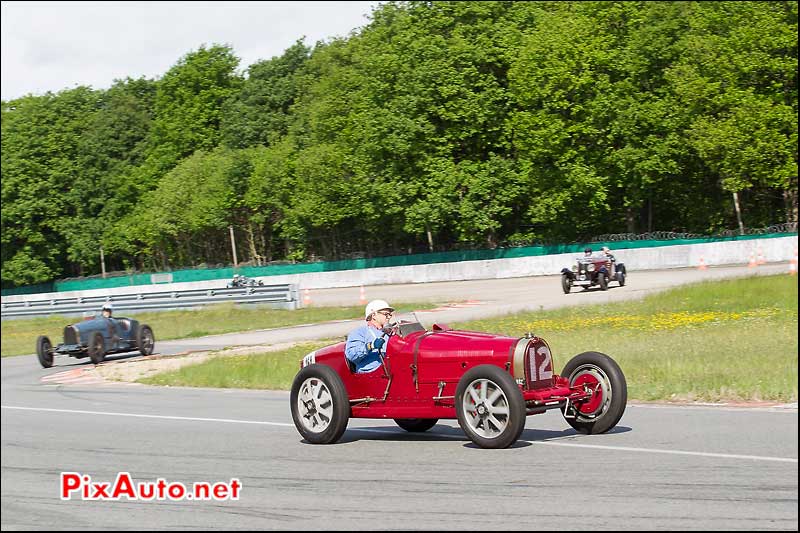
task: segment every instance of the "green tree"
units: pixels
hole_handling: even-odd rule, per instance
[[[221,135],[223,144],[235,148],[243,148],[261,145],[266,146],[275,143],[288,133],[288,129],[292,119],[291,109],[297,95],[297,78],[311,51],[302,41],[298,41],[280,56],[257,62],[249,66],[247,79],[243,83],[240,91],[225,103],[222,110]]]
[[[751,192],[752,202],[743,202],[742,208],[749,223],[756,226],[775,222],[773,212],[783,206],[788,222],[797,222],[797,2],[718,2],[698,5],[691,19],[691,27],[683,39],[684,53],[672,76],[677,99],[692,111],[692,124],[687,130],[687,140],[695,149],[705,165],[713,172],[720,187],[728,193]],[[733,209],[727,208],[727,220],[733,219]],[[772,199],[757,205],[758,196]]]
[[[79,182],[82,170],[77,162],[81,137],[86,132],[99,104],[99,94],[86,87],[79,87],[56,94],[48,93],[43,96],[29,96],[3,103],[2,126],[2,204],[3,284],[21,284],[48,281],[59,275],[80,273],[81,261],[68,247],[74,219],[80,218],[73,192]]]
[[[240,60],[228,45],[213,45],[207,48],[203,46],[185,55],[158,81],[154,107],[155,114],[149,137],[151,165],[157,170],[167,170],[197,150],[211,150],[219,144],[223,103],[239,91],[243,79],[236,72]]]

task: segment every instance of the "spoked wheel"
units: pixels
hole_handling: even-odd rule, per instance
[[[103,337],[100,332],[95,332],[91,337],[88,351],[90,359],[94,364],[98,364],[104,361],[105,355],[105,347]]]
[[[314,444],[328,444],[337,442],[345,432],[350,414],[350,408],[347,394],[341,379],[335,371],[326,365],[313,364],[302,369],[294,379],[290,397],[292,416],[296,427],[305,440]]]
[[[598,275],[598,283],[601,289],[601,290],[605,291],[608,290],[608,278],[605,273],[601,272]]]
[[[571,291],[572,285],[572,281],[566,274],[562,274],[562,278],[561,281],[562,285],[562,289],[565,294],[569,294]]]
[[[37,339],[36,348],[38,360],[43,368],[50,368],[53,364],[53,355],[52,344],[47,336],[39,336]]]
[[[483,448],[505,448],[513,444],[519,437],[524,427],[526,415],[524,399],[519,388],[509,373],[494,365],[480,365],[466,372],[459,381],[455,399],[457,416],[460,426],[474,443]]]
[[[626,277],[624,272],[618,272],[617,275],[617,280],[619,284],[620,287],[623,287],[625,284],[625,279]]]
[[[439,419],[426,419],[414,418],[412,419],[394,419],[398,426],[409,432],[425,432],[435,426]]]
[[[570,387],[581,387],[593,393],[589,400],[577,404],[565,414],[566,421],[578,431],[587,434],[595,434],[607,432],[617,424],[623,415],[627,401],[627,386],[623,372],[613,359],[606,355],[598,352],[585,352],[576,356],[565,365],[562,376],[568,377]]]
[[[153,353],[154,343],[155,339],[151,328],[146,325],[141,325],[136,335],[137,339],[137,343],[140,353],[145,356],[149,355]]]

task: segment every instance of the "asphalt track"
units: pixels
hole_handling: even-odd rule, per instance
[[[86,364],[81,360],[56,358],[56,367],[43,371],[32,356],[2,358],[2,485],[0,511],[3,529],[100,529],[351,530],[380,529],[549,530],[557,529],[798,530],[798,406],[738,407],[630,404],[616,429],[607,435],[577,435],[556,411],[529,417],[520,441],[508,450],[483,450],[472,445],[454,421],[443,421],[425,435],[408,434],[388,420],[352,420],[340,443],[319,447],[303,442],[292,424],[286,392],[151,387],[131,384],[63,385],[41,379]],[[754,270],[736,268],[636,273],[623,288],[562,295],[557,277],[367,288],[367,297],[401,301],[460,301],[462,305],[417,313],[423,323],[458,321],[491,314],[638,297],[650,291],[705,278],[784,272],[787,265],[766,265]],[[59,499],[59,473],[76,472],[100,482],[112,482],[120,472],[129,472],[134,482],[226,482],[236,477],[242,484],[239,500],[88,501],[80,498]],[[346,322],[210,337],[194,341],[156,342],[161,354],[242,344],[255,344],[334,336],[352,327]],[[348,302],[354,290],[336,289],[311,294],[315,304]]]

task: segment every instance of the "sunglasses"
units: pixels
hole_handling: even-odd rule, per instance
[[[388,318],[389,317],[391,317],[393,313],[392,312],[384,311],[379,311],[378,313],[383,315]]]

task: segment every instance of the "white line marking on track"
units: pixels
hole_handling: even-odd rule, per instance
[[[193,421],[216,422],[278,426],[294,427],[294,424],[259,421],[252,421],[233,419],[205,418],[158,415],[139,414],[135,413],[108,412],[83,410],[73,410],[46,408],[41,408],[1,405],[3,409],[49,412],[114,416],[125,417],[132,417],[156,419],[178,420]]]
[[[544,444],[571,447],[589,448],[616,451],[622,451],[652,453],[683,455],[722,458],[781,462],[798,463],[798,459],[777,457],[730,454],[703,452],[697,452],[677,450],[665,450],[616,446],[609,446],[585,444],[569,443],[545,441],[536,441],[531,444]]]
[[[538,445],[599,449],[611,451],[622,451],[642,453],[653,453],[705,457],[793,463],[798,463],[798,459],[790,458],[733,454],[671,450],[615,446],[608,446],[588,444],[569,443],[544,440],[546,441],[525,441]],[[287,427],[294,427],[294,423],[284,423],[231,419],[190,417],[97,411],[44,408],[1,405],[2,409],[47,412],[100,415],[157,419],[230,423]],[[389,434],[403,434],[394,429],[362,428],[348,428],[348,431],[356,431]],[[433,438],[448,438],[460,440],[466,440],[466,436],[434,434],[429,435]]]
[[[798,459],[790,458],[729,454],[702,452],[698,452],[675,450],[667,450],[614,446],[594,445],[590,444],[568,443],[551,440],[546,440],[542,441],[525,441],[531,444],[540,445],[600,449],[614,451],[621,451],[685,455],[707,457],[756,460],[798,463]],[[370,429],[366,428],[348,428],[348,431],[353,430],[387,434],[398,432],[394,430]],[[437,434],[436,437],[442,437],[463,440],[467,440],[466,436],[448,435]]]

